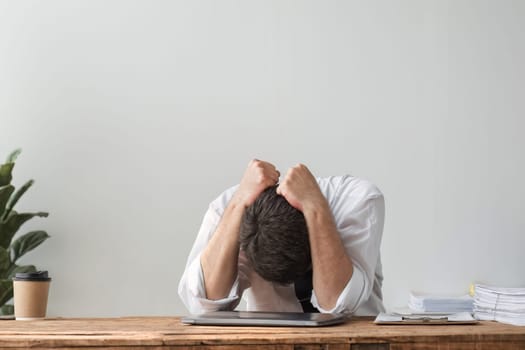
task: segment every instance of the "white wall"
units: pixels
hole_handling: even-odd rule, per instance
[[[509,286],[525,285],[523,266],[525,240],[523,139],[525,103],[525,1],[214,1],[11,1],[0,1],[0,158],[16,147],[24,148],[15,168],[15,185],[33,177],[37,181],[18,209],[50,211],[50,218],[35,220],[24,229],[45,228],[53,237],[24,259],[51,272],[53,280],[48,314],[63,316],[168,315],[186,313],[175,290],[206,205],[223,189],[237,182],[250,158],[272,160],[281,170],[303,161],[318,176],[348,173],[370,179],[383,190],[388,205],[382,250],[385,278],[384,288],[386,307],[406,304],[409,289],[463,294],[473,280]]]

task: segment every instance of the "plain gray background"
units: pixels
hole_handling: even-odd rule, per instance
[[[385,305],[390,307],[407,305],[409,290],[463,295],[472,281],[507,286],[525,286],[523,264],[525,240],[523,139],[525,103],[525,1],[218,1],[214,0],[190,1],[12,1],[0,1],[0,159],[17,147],[24,148],[14,172],[16,186],[33,177],[36,183],[19,204],[18,210],[47,210],[51,217],[33,220],[19,232],[45,228],[52,237],[23,260],[49,270],[53,278],[48,316],[174,315],[187,313],[177,295],[177,284],[207,205],[224,189],[238,182],[250,158],[273,161],[281,171],[302,161],[318,176],[349,174],[370,179],[385,193],[387,214],[382,247]]]

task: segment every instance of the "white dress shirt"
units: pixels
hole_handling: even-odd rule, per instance
[[[340,294],[334,307],[328,311],[319,307],[314,290],[311,299],[312,305],[324,313],[346,313],[358,315],[376,315],[384,310],[381,287],[383,278],[380,256],[380,249],[384,220],[384,197],[377,187],[365,180],[350,176],[336,176],[317,179],[320,188],[327,200],[335,220],[335,223],[345,249],[353,264],[353,275]],[[302,312],[302,308],[295,294],[294,284],[284,285],[264,280],[254,271],[244,253],[240,252],[238,262],[238,275],[227,297],[219,300],[210,300],[206,298],[204,277],[200,262],[201,254],[214,233],[224,211],[237,188],[236,185],[224,192],[211,203],[204,217],[202,224],[187,261],[186,267],[179,284],[178,293],[191,314],[222,310],[234,310],[243,296],[246,301],[246,309],[250,311],[267,311]]]

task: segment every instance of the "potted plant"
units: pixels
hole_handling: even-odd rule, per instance
[[[47,217],[48,213],[44,212],[26,213],[19,213],[14,210],[15,205],[28,189],[33,185],[34,181],[29,180],[17,190],[11,183],[12,177],[12,171],[14,167],[16,159],[22,150],[17,149],[8,156],[6,162],[0,166],[0,314],[7,315],[13,314],[14,309],[12,304],[7,304],[13,298],[13,285],[12,278],[19,272],[34,272],[38,269],[33,265],[17,265],[18,262],[21,257],[38,246],[46,240],[49,236],[45,231],[39,230],[29,232],[19,236],[15,239],[16,234],[22,225],[29,220],[35,217]]]

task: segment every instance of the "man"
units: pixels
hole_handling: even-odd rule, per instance
[[[209,207],[187,262],[186,268],[179,284],[179,294],[189,311],[194,314],[219,310],[232,310],[239,304],[241,296],[245,294],[248,311],[263,311],[349,313],[360,315],[375,315],[384,310],[381,291],[382,271],[379,251],[384,221],[384,201],[381,192],[369,182],[350,176],[344,176],[316,179],[305,165],[300,164],[290,169],[279,184],[280,173],[270,162],[251,160],[239,184],[222,193]]]

